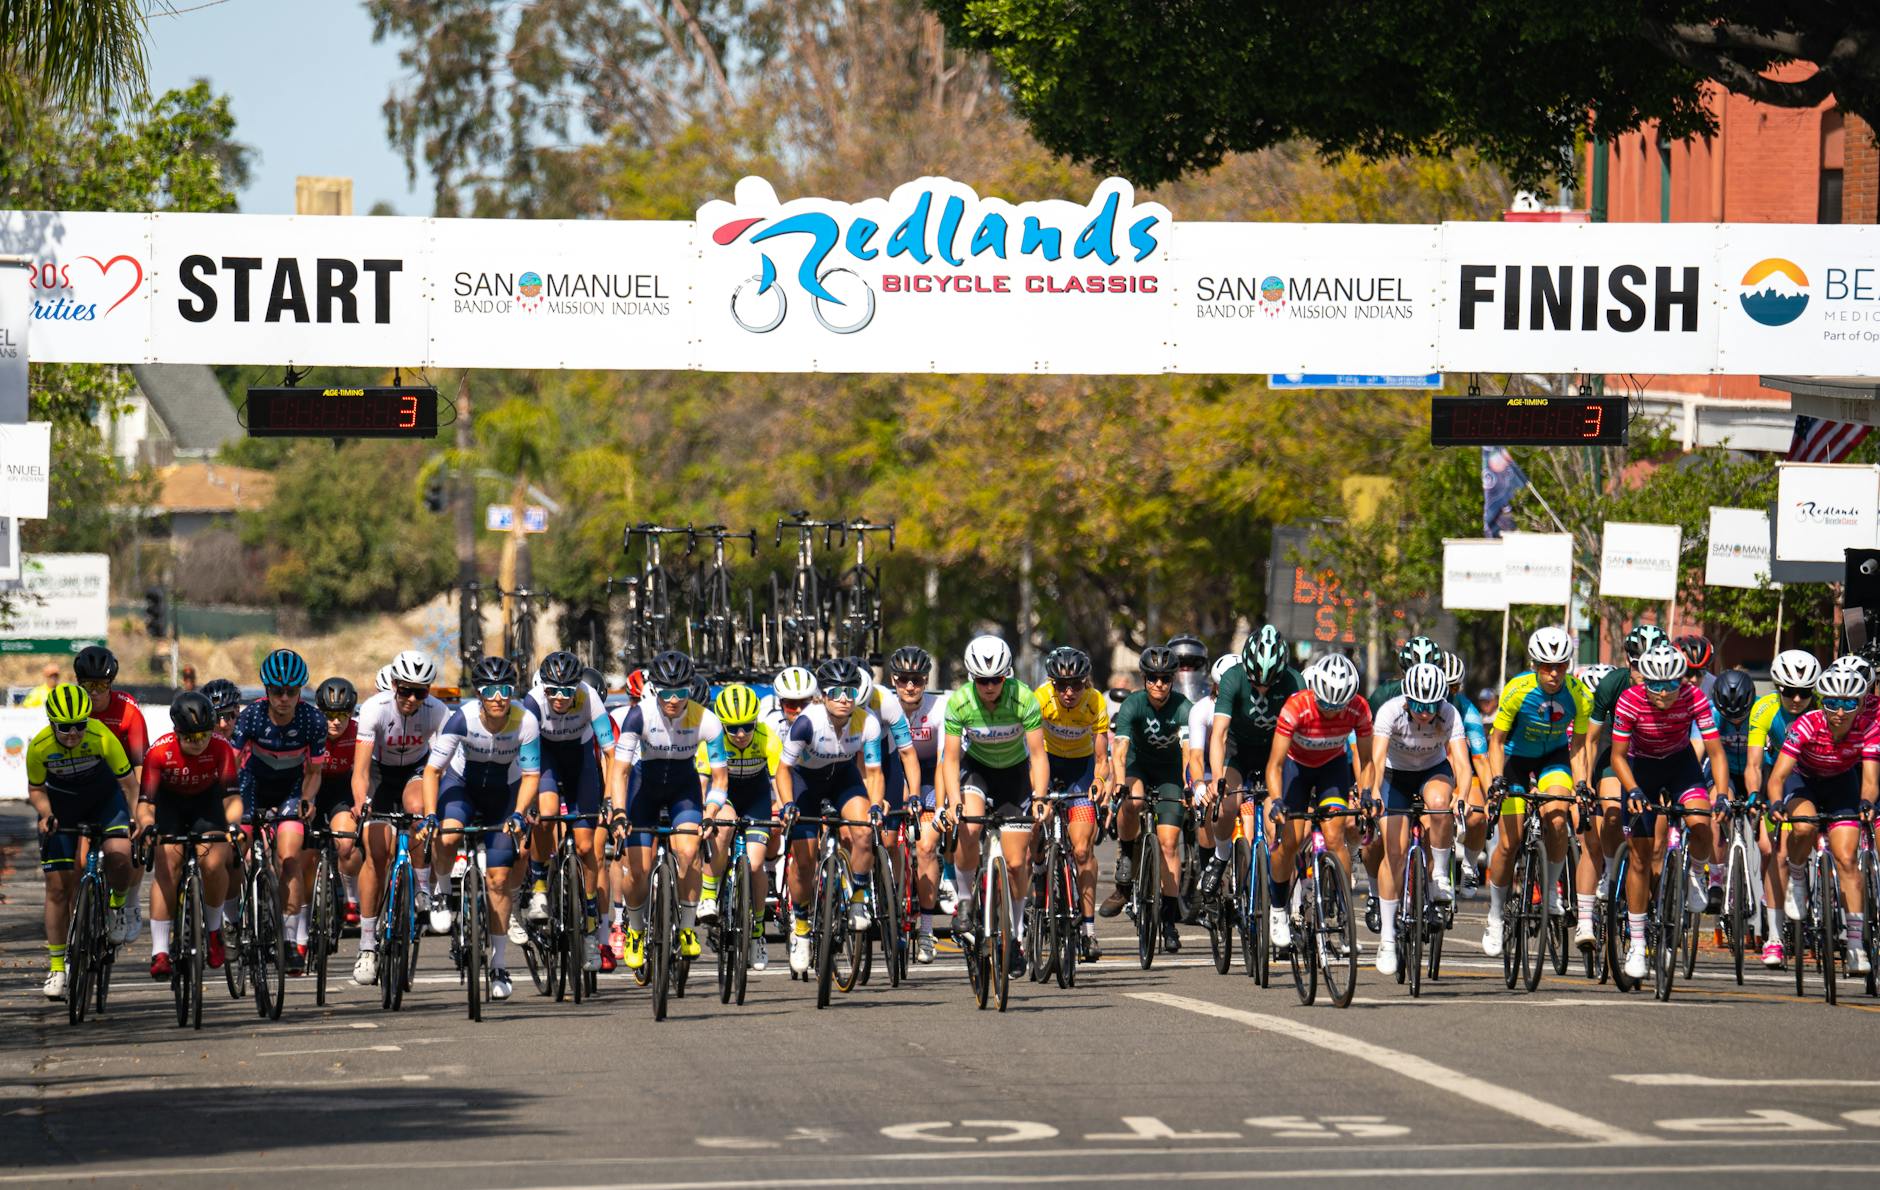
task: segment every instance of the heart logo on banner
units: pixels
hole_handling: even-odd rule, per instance
[[[145,276],[140,262],[132,256],[119,254],[103,262],[92,256],[82,256],[77,259],[88,261],[98,268],[102,277],[108,277],[114,268],[121,263],[128,264],[134,272],[134,278],[119,298],[106,309],[105,314],[108,315],[127,300],[140,288]]]

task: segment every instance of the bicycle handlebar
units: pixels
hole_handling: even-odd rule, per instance
[[[755,528],[742,532],[732,532],[724,524],[714,524],[698,527],[694,532],[698,536],[711,538],[721,546],[728,540],[748,540],[751,556],[755,558],[757,546],[757,534]]]

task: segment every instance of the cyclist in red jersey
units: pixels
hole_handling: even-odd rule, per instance
[[[236,749],[214,733],[214,711],[209,698],[197,692],[185,692],[173,701],[170,711],[175,733],[162,736],[146,754],[136,812],[137,830],[159,835],[227,831],[241,820]],[[182,844],[171,844],[157,848],[151,902],[152,951],[150,973],[153,979],[167,979],[171,973],[171,922],[178,876],[183,863]],[[203,877],[204,925],[208,933],[208,967],[221,968],[225,958],[222,929],[233,859],[229,843],[202,844],[197,854]]]
[[[353,683],[342,677],[329,677],[317,688],[315,702],[327,722],[326,750],[321,760],[321,783],[315,799],[315,823],[337,833],[351,834],[357,831],[353,782],[358,725],[356,714],[358,695]],[[365,856],[356,839],[340,839],[335,841],[344,893],[344,915],[347,926],[357,926],[360,917],[358,881]],[[318,852],[310,849],[301,856],[310,888]]]
[[[1266,768],[1267,788],[1278,795],[1278,809],[1293,814],[1320,805],[1345,805],[1353,789],[1368,787],[1373,728],[1370,706],[1358,692],[1360,677],[1354,664],[1341,654],[1331,654],[1308,668],[1304,675],[1306,688],[1289,696],[1280,711]],[[1297,852],[1310,836],[1311,823],[1301,820],[1287,822],[1273,834],[1271,868],[1272,915],[1270,928],[1275,946],[1290,946],[1291,935],[1287,909],[1290,903],[1291,877]],[[1345,819],[1326,819],[1323,830],[1330,852],[1342,867],[1346,862]],[[1354,772],[1350,742],[1355,735],[1359,768]]]

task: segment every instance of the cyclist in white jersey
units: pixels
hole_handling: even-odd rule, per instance
[[[471,671],[479,702],[454,710],[438,731],[424,770],[425,833],[432,839],[434,866],[448,865],[459,825],[503,826],[502,833],[485,836],[490,922],[508,922],[519,856],[517,840],[526,828],[526,815],[535,802],[540,780],[539,726],[533,715],[514,701],[517,673],[508,658],[484,657]],[[490,937],[491,998],[507,999],[514,989],[505,966],[507,934],[493,929]],[[451,927],[451,911],[443,902],[434,900],[430,918],[434,930],[442,934]]]
[[[434,736],[451,712],[447,706],[429,693],[437,670],[428,655],[407,649],[383,669],[388,688],[371,696],[360,706],[351,782],[356,820],[364,823],[366,812],[424,814],[422,773]],[[364,858],[360,890],[361,913],[359,950],[353,974],[355,984],[370,985],[377,978],[376,932],[393,846],[393,833],[388,823],[366,824]],[[430,909],[432,871],[429,852],[421,849],[412,853],[416,910],[422,913]]]
[[[598,970],[601,964],[597,892],[601,867],[601,852],[594,828],[602,821],[604,798],[612,784],[604,778],[601,758],[612,752],[616,734],[600,693],[582,679],[579,659],[569,652],[559,650],[545,658],[538,670],[537,681],[522,705],[538,718],[541,733],[543,774],[537,809],[541,814],[554,815],[564,812],[581,816],[571,827],[583,874],[585,962],[589,970]],[[548,916],[546,865],[555,847],[553,824],[542,824],[532,832],[530,916],[539,922]]]

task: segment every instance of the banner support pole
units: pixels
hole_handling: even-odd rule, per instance
[[[1778,654],[1782,651],[1781,643],[1783,624],[1785,591],[1783,587],[1778,587],[1778,604],[1774,637],[1773,653]]]
[[[1511,612],[1511,605],[1504,604],[1504,620],[1501,637],[1499,684],[1504,689],[1507,681],[1507,667],[1508,647]]]

